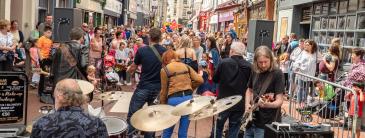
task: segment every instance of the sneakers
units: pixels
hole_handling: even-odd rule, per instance
[[[124,84],[121,83],[119,81],[116,85],[120,86]]]
[[[130,83],[126,83],[127,86],[131,86],[132,85],[131,81]]]

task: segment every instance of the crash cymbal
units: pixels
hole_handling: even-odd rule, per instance
[[[84,95],[88,94],[94,91],[94,85],[91,83],[87,81],[83,80],[76,80],[77,83],[81,90]]]
[[[214,100],[214,98],[210,96],[197,96],[199,97],[194,97],[193,99],[186,101],[178,105],[173,109],[172,114],[178,116],[182,116],[191,114],[196,112],[211,104]]]
[[[238,103],[242,98],[243,97],[238,95],[236,96],[232,96],[220,99],[214,102],[214,104],[212,104],[205,108],[199,111],[194,113],[189,116],[190,120],[197,120],[212,116],[224,111],[232,107]]]
[[[125,92],[121,91],[108,91],[110,92],[105,92],[100,94],[98,97],[98,99],[103,100],[111,100],[109,101],[116,100],[120,100],[126,97],[126,96]]]
[[[171,112],[174,107],[169,105],[153,105],[139,110],[133,114],[130,121],[133,127],[139,130],[143,131],[152,132],[159,131],[163,130],[172,126],[178,122],[180,118],[180,116],[175,116],[171,114]]]

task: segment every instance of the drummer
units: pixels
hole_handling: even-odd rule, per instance
[[[38,138],[63,137],[61,138],[87,137],[91,137],[104,138],[108,137],[108,133],[105,125],[100,118],[95,117],[83,112],[82,106],[86,102],[87,96],[86,98],[85,94],[90,92],[84,92],[80,87],[77,80],[73,79],[65,79],[58,82],[56,86],[54,94],[55,98],[55,109],[56,111],[40,118],[33,126],[31,137]]]
[[[192,90],[196,88],[203,83],[203,78],[199,75],[189,66],[185,64],[178,61],[178,57],[176,53],[172,50],[168,50],[163,54],[162,59],[163,64],[165,67],[160,71],[161,77],[161,81],[160,104],[167,104],[175,106],[188,100],[192,99]],[[180,120],[178,136],[180,138],[186,138],[190,122],[188,116],[182,116]],[[171,127],[163,131],[162,138],[170,138],[174,130],[174,126]]]

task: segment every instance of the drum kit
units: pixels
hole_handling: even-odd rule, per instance
[[[149,132],[154,132],[161,131],[170,127],[176,124],[180,120],[181,116],[185,116],[188,115],[190,120],[195,120],[195,124],[197,120],[198,120],[214,116],[232,107],[238,103],[242,98],[242,96],[232,96],[216,100],[216,98],[212,96],[193,96],[193,98],[177,105],[178,106],[173,106],[164,104],[154,105],[145,107],[139,110],[133,114],[130,120],[131,125],[135,128],[140,131]],[[114,103],[113,101],[126,101],[131,97],[129,92],[115,91],[110,91],[99,94],[96,99],[104,101],[112,101],[106,104],[101,107],[94,109],[90,104],[88,108],[90,113],[95,116],[100,117],[105,124],[107,128],[108,133],[110,138],[124,138],[128,136],[127,131],[128,126],[127,122],[123,119],[119,117],[111,116],[105,116],[103,112],[103,108],[107,105]],[[85,95],[93,91],[94,86],[87,81],[77,81],[77,82]],[[41,113],[50,112],[48,107],[43,107]],[[195,126],[195,138],[197,130]],[[216,121],[214,127],[216,130]]]
[[[232,107],[238,103],[242,98],[242,96],[232,96],[216,100],[215,97],[209,96],[201,96],[193,97],[193,99],[183,102],[176,106],[164,105],[157,105],[149,106],[146,108],[141,109],[134,113],[131,118],[131,125],[135,128],[142,131],[151,132],[161,131],[174,125],[178,122],[181,116],[189,115],[189,120],[198,120],[214,116]],[[195,138],[196,136],[196,128],[195,126]],[[216,122],[214,128],[216,129]],[[215,132],[214,135],[215,138]]]

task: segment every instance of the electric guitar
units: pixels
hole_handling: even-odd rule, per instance
[[[242,119],[241,120],[241,125],[240,130],[242,131],[246,131],[246,128],[249,123],[254,119],[254,114],[252,113],[257,110],[259,106],[258,103],[256,103],[252,105],[248,110],[248,111],[245,112]],[[264,102],[273,102],[274,100],[275,99],[271,96],[267,95],[262,95],[261,98]]]

